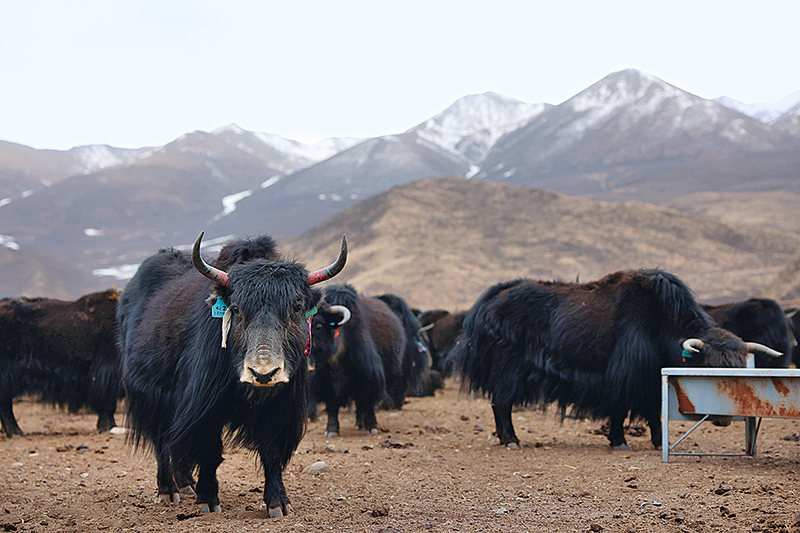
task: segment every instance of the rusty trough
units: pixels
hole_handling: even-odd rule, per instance
[[[662,461],[668,462],[670,456],[691,455],[756,456],[756,439],[762,417],[789,418],[800,418],[800,369],[726,368],[663,368],[661,372],[662,378]],[[672,450],[678,444],[703,422],[714,421],[745,421],[745,453],[681,453]],[[671,421],[695,421],[698,422],[673,444],[669,444],[669,423]]]

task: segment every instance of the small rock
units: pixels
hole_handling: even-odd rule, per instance
[[[323,461],[318,461],[304,468],[302,472],[305,474],[314,475],[319,475],[324,473],[328,473],[332,471],[328,464]]]
[[[718,488],[714,489],[714,493],[718,495],[723,495],[729,492],[733,488],[729,485],[724,483],[721,483]]]
[[[508,513],[508,511],[506,508],[500,507],[502,508],[495,509],[493,512],[498,515],[503,515]]]
[[[389,514],[389,509],[385,505],[379,507],[373,508],[370,512],[371,516],[377,518],[377,517],[388,516]]]
[[[595,532],[595,533],[598,532],[602,531],[604,529],[601,525],[593,523],[593,524],[590,525],[590,531]]]

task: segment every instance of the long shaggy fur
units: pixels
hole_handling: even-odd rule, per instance
[[[402,361],[405,345],[405,338],[400,320],[385,303],[377,299],[361,295],[350,285],[329,285],[324,290],[324,305],[313,321],[312,360],[316,366],[311,379],[311,390],[314,401],[325,402],[328,416],[327,433],[332,435],[339,433],[338,410],[352,401],[356,404],[357,424],[369,432],[377,429],[375,406],[382,401],[387,401],[390,406],[400,408],[406,395],[402,372]],[[336,326],[342,317],[329,311],[334,304],[346,307],[352,312],[349,321],[341,326]]]
[[[702,338],[707,345],[687,363],[693,366],[744,366],[746,348],[739,338],[719,328],[696,302],[689,288],[674,275],[659,270],[620,271],[588,284],[537,281],[520,279],[494,285],[482,295],[467,315],[453,356],[458,369],[473,391],[484,393],[492,400],[498,436],[503,444],[520,443],[513,430],[510,413],[512,405],[534,405],[543,407],[555,401],[563,416],[611,418],[610,440],[613,446],[625,446],[622,423],[627,415],[646,418],[650,424],[653,445],[660,446],[660,367],[683,365],[681,342],[690,337]]]
[[[0,420],[7,435],[23,434],[12,412],[12,398],[27,393],[37,393],[42,401],[76,412],[85,406],[98,413],[98,430],[105,431],[115,426],[114,415],[117,401],[122,395],[119,355],[114,342],[116,327],[114,318],[119,295],[115,288],[85,295],[74,301],[66,301],[43,298],[0,299]]]
[[[384,294],[376,297],[387,304],[392,311],[400,318],[406,338],[402,367],[402,376],[408,396],[418,397],[433,395],[435,390],[443,386],[442,378],[438,371],[432,370],[432,362],[427,340],[420,330],[422,326],[419,320],[403,298],[393,294]]]
[[[228,271],[230,284],[226,287],[214,284],[193,269],[188,254],[164,249],[143,263],[122,297],[118,319],[120,324],[119,341],[122,348],[127,399],[126,408],[131,440],[138,447],[152,448],[157,457],[159,494],[170,498],[188,486],[195,487],[198,503],[208,504],[211,509],[219,505],[216,469],[221,461],[223,440],[258,451],[265,477],[264,499],[271,512],[288,513],[288,501],[281,475],[304,433],[306,417],[307,369],[304,351],[308,332],[305,314],[317,305],[322,293],[308,286],[308,272],[301,264],[280,261],[269,236],[229,243],[214,263]],[[247,337],[254,327],[282,339],[286,367],[291,370],[289,382],[263,388],[239,382]],[[241,318],[234,318],[226,348],[221,347],[221,319],[212,317],[210,305],[219,297],[239,310]],[[192,474],[198,468],[199,476],[196,485]]]
[[[760,352],[755,354],[755,366],[759,368],[787,368],[792,361],[792,349],[790,328],[791,324],[779,303],[772,299],[752,298],[745,301],[713,306],[709,305],[702,306],[722,328],[732,332],[747,342],[757,342],[784,354],[780,357],[774,357]]]

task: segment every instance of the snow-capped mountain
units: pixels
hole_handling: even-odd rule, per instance
[[[625,70],[610,75],[563,103],[545,111],[517,130],[501,139],[487,156],[475,178],[546,187],[573,194],[601,194],[624,186],[647,176],[655,169],[677,168],[687,161],[722,161],[732,157],[790,149],[793,142],[785,134],[717,103],[691,94],[650,75],[634,70]],[[639,198],[652,201],[649,194]]]
[[[552,106],[543,103],[533,104],[526,103],[491,92],[467,96],[458,100],[444,111],[412,129],[408,133],[416,135],[419,143],[428,143],[455,154],[462,155],[471,166],[480,163],[495,143],[504,135],[519,128],[533,118]]]
[[[800,104],[800,91],[797,91],[775,103],[744,103],[726,96],[722,96],[714,99],[714,101],[767,124],[772,124],[791,109]]]
[[[134,272],[136,264],[161,246],[189,245],[203,228],[209,241],[233,235],[272,234],[277,240],[297,235],[380,192],[423,178],[454,177],[500,181],[607,200],[632,199],[658,204],[698,191],[774,191],[800,194],[795,168],[800,167],[799,107],[769,125],[713,101],[703,99],[638,70],[614,72],[558,106],[525,103],[493,93],[466,96],[432,118],[401,133],[369,139],[331,139],[307,145],[274,134],[249,132],[233,124],[208,132],[187,133],[165,146],[126,151],[106,146],[79,147],[66,152],[36,150],[0,141],[0,247],[8,253],[20,251],[51,255],[87,272]]]

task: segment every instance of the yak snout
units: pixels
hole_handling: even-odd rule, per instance
[[[256,386],[269,387],[282,383],[287,383],[290,379],[290,375],[286,368],[285,362],[283,356],[277,356],[270,351],[260,351],[256,355],[246,357],[243,366],[240,378],[241,382]]]

